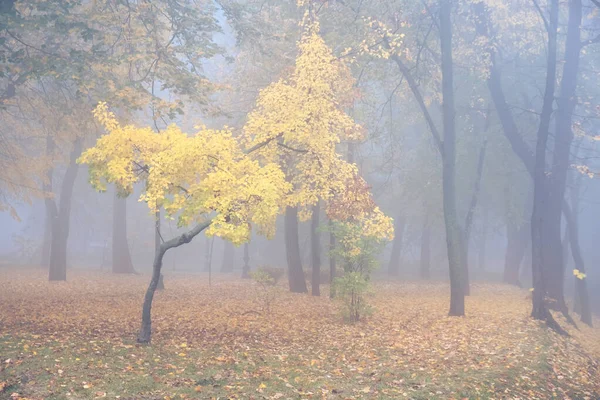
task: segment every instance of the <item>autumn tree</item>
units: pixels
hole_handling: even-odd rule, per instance
[[[81,162],[89,164],[91,181],[97,189],[104,189],[107,182],[115,183],[130,194],[134,183],[140,180],[146,182],[142,198],[153,213],[161,206],[169,217],[177,217],[180,226],[194,224],[193,228],[181,235],[161,243],[155,257],[152,277],[144,302],[139,342],[149,343],[151,334],[151,305],[160,276],[164,253],[187,243],[205,229],[208,236],[216,235],[238,244],[248,241],[252,225],[262,233],[271,236],[274,232],[275,220],[285,207],[299,207],[305,217],[310,217],[310,208],[320,198],[327,202],[336,201],[339,207],[361,203],[369,199],[368,193],[358,197],[350,195],[349,184],[359,179],[355,166],[344,161],[335,150],[341,136],[353,133],[357,126],[339,107],[336,95],[340,82],[337,78],[344,65],[332,62],[333,56],[318,34],[318,24],[310,26],[300,42],[296,68],[289,80],[280,80],[261,92],[256,109],[249,117],[243,136],[237,140],[229,129],[217,130],[202,129],[189,137],[173,124],[158,133],[149,128],[137,128],[133,125],[121,126],[103,103],[97,108],[96,115],[109,134],[98,140],[97,145],[83,154]],[[368,234],[386,238],[392,237],[391,220],[369,202],[352,217],[362,221]],[[290,154],[300,154],[292,163],[282,164],[281,159],[287,159]]]

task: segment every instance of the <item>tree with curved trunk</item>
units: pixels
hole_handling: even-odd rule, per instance
[[[89,164],[91,184],[102,189],[106,182],[117,183],[122,190],[131,193],[135,182],[145,182],[141,197],[154,212],[162,207],[169,216],[177,215],[181,226],[195,224],[194,229],[158,245],[153,265],[153,275],[144,300],[141,325],[138,342],[149,343],[151,336],[151,306],[160,277],[164,254],[171,249],[188,243],[203,230],[241,245],[249,240],[252,226],[271,237],[274,233],[277,217],[286,206],[286,229],[286,243],[297,242],[297,207],[314,204],[322,197],[328,204],[328,215],[344,221],[351,218],[365,235],[390,240],[393,234],[392,221],[381,212],[372,199],[366,183],[358,174],[356,167],[343,160],[335,149],[339,138],[357,129],[356,125],[340,108],[339,93],[334,89],[344,68],[319,36],[315,26],[311,26],[300,41],[297,67],[288,82],[279,81],[261,92],[255,111],[249,115],[243,137],[235,136],[228,128],[220,131],[202,128],[195,135],[187,135],[174,123],[159,134],[150,128],[139,128],[132,125],[122,126],[102,102],[94,112],[109,133],[98,140],[95,147],[86,151],[79,161]],[[294,166],[300,173],[291,182],[278,161],[289,158],[290,152],[301,155]],[[311,122],[313,116],[321,122],[314,126]]]

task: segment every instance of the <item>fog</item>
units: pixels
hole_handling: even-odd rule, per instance
[[[598,361],[600,297],[600,145],[600,4],[595,0],[392,0],[332,0],[62,1],[11,0],[0,3],[0,360],[0,398],[174,398],[308,398],[319,393],[325,398],[595,398],[600,395],[600,374],[587,365]],[[153,383],[109,383],[108,374],[125,377],[125,363],[97,378],[70,365],[76,357],[55,344],[70,339],[114,340],[100,351],[107,360],[124,360],[114,346],[148,346],[138,365],[162,358],[180,372],[165,380],[156,366]],[[508,378],[482,368],[497,363],[501,353],[516,372]],[[55,353],[58,373],[35,357]],[[260,355],[273,375],[265,376],[252,360]],[[465,370],[455,386],[444,384],[447,374]],[[364,364],[347,364],[339,344]],[[217,364],[231,357],[245,374]],[[564,371],[581,367],[580,378],[563,379]],[[53,343],[39,344],[36,338],[50,332]],[[409,375],[400,376],[395,363],[402,363]],[[485,347],[492,334],[499,350]],[[366,351],[354,354],[357,339]],[[567,343],[577,343],[582,353],[575,353]],[[431,366],[449,363],[444,373]],[[185,365],[188,356],[204,361]],[[175,356],[162,355],[175,344]],[[540,345],[547,358],[535,358]],[[424,362],[427,350],[438,354]],[[298,364],[286,365],[288,354]]]

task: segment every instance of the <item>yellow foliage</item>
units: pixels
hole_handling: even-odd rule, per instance
[[[332,204],[331,218],[350,220],[365,229],[365,234],[390,239],[393,231],[391,221],[375,205],[355,165],[346,162],[336,151],[336,145],[342,140],[357,139],[362,129],[341,109],[353,96],[353,80],[346,66],[335,58],[317,32],[318,24],[311,24],[299,44],[299,54],[294,72],[288,80],[281,80],[264,89],[258,98],[256,110],[250,114],[241,139],[235,138],[230,129],[213,130],[200,127],[194,135],[186,135],[177,125],[171,125],[158,134],[151,129],[119,124],[105,103],[100,103],[93,113],[109,134],[98,140],[95,147],[86,151],[78,161],[90,165],[90,181],[97,189],[104,190],[107,182],[115,183],[124,194],[131,194],[136,182],[145,181],[145,190],[139,199],[148,203],[152,213],[162,207],[170,217],[177,217],[181,226],[213,218],[206,234],[224,237],[238,244],[248,240],[251,224],[255,224],[264,235],[273,235],[277,216],[285,206],[299,206],[304,220],[310,217],[310,207],[321,199]],[[353,213],[339,213],[344,206]],[[242,143],[251,151],[243,151]]]
[[[170,217],[177,217],[181,226],[201,221],[214,212],[214,219],[206,234],[224,237],[238,244],[248,240],[251,223],[255,223],[264,234],[271,235],[285,194],[289,193],[290,187],[279,167],[273,163],[260,164],[246,155],[228,129],[218,130],[202,129],[189,137],[175,125],[171,125],[164,131],[156,134],[151,128],[138,128],[131,125],[121,126],[103,102],[95,109],[95,116],[104,126],[108,134],[99,139],[96,146],[86,151],[78,161],[89,165],[91,184],[99,190],[105,190],[107,182],[114,183],[126,194],[132,193],[134,183],[144,180],[146,187],[139,200],[147,202],[152,213],[162,206]]]

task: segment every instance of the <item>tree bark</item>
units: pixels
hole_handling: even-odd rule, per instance
[[[320,296],[320,285],[321,263],[321,250],[320,237],[318,229],[320,221],[320,205],[316,204],[312,209],[311,228],[311,244],[312,266],[312,279],[311,292],[313,296]]]
[[[112,273],[135,273],[132,262],[127,237],[127,207],[126,198],[120,197],[117,190],[115,190],[113,205],[113,221],[112,244]]]
[[[402,216],[398,216],[394,222],[394,238],[392,243],[392,247],[388,269],[388,275],[396,277],[399,275],[400,267],[400,260],[403,242],[403,235],[405,227],[405,220]]]
[[[224,245],[222,262],[220,272],[223,273],[229,273],[233,272],[234,268],[234,264],[235,246],[230,241],[223,239]]]
[[[284,228],[286,252],[288,267],[288,278],[290,291],[296,293],[306,293],[308,292],[301,261],[298,230],[298,211],[297,207],[288,207],[286,210],[284,222]]]
[[[452,38],[451,11],[453,2],[449,0],[440,0],[440,36],[442,59],[443,122],[444,129],[443,150],[442,156],[443,162],[443,204],[446,233],[451,293],[449,316],[463,316],[465,312],[464,305],[465,289],[462,284],[465,264],[462,258],[463,250],[461,241],[462,231],[459,224],[456,206],[455,179],[455,164],[456,160],[455,147],[456,143],[454,94],[453,79]]]
[[[430,249],[431,229],[428,216],[426,216],[423,223],[421,239],[420,260],[420,277],[425,280],[430,279],[430,261],[431,253]]]
[[[80,138],[76,138],[70,154],[70,160],[62,183],[58,211],[56,216],[52,224],[52,234],[49,269],[49,281],[66,281],[67,257],[67,248],[70,226],[70,215],[73,189],[79,166],[76,162],[82,151],[82,142]]]

